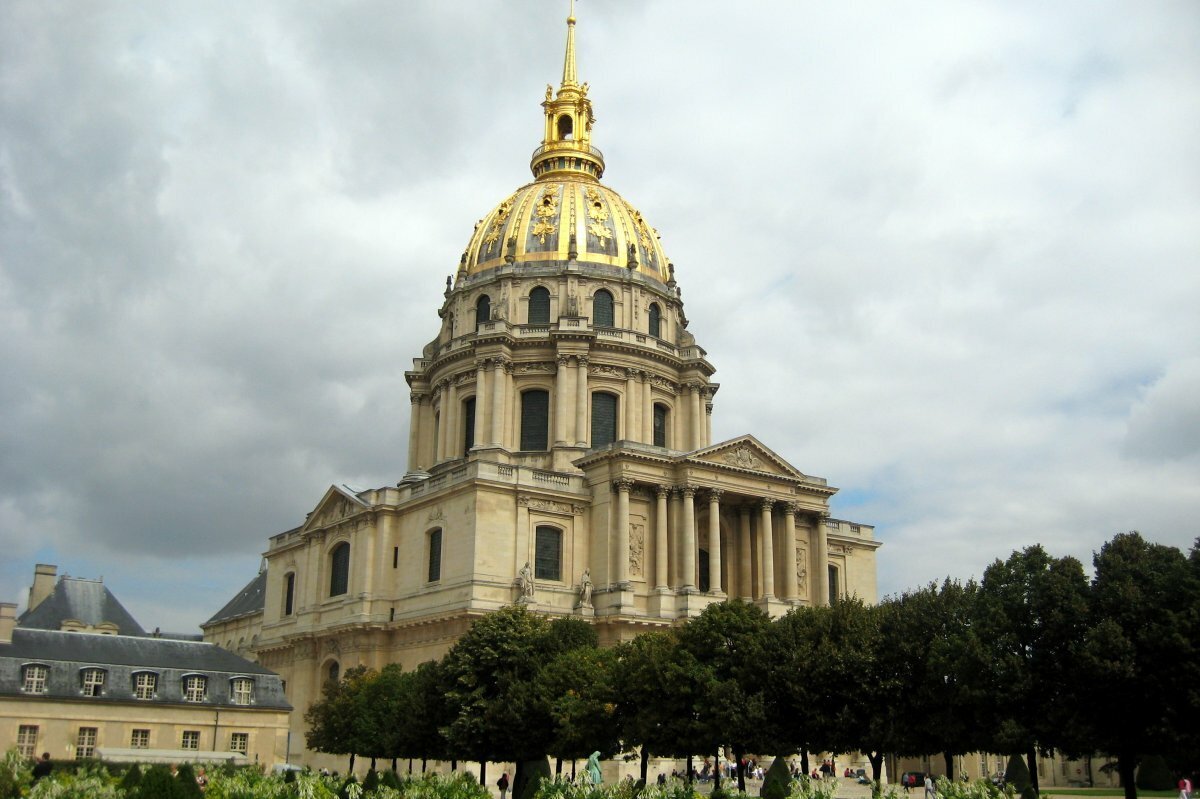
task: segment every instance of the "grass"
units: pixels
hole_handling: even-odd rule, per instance
[[[1120,787],[1106,788],[1076,788],[1050,787],[1041,789],[1041,795],[1052,796],[1124,796],[1124,789]],[[1137,793],[1138,797],[1178,797],[1178,790],[1152,790],[1138,789]]]

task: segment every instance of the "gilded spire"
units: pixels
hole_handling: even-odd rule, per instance
[[[590,144],[591,129],[595,119],[588,93],[588,84],[578,84],[576,61],[574,0],[571,0],[567,26],[567,37],[561,85],[556,93],[548,83],[542,107],[545,113],[545,124],[542,144],[535,152],[531,162],[531,168],[535,177],[541,180],[569,175],[597,180],[604,172],[603,155]]]
[[[578,86],[577,78],[574,27],[576,21],[574,15],[574,0],[570,0],[570,8],[567,20],[567,37],[561,88]]]

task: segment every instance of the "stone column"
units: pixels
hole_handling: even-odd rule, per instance
[[[710,393],[709,399],[705,404],[705,435],[704,446],[710,446],[712,442],[712,421],[713,405]]]
[[[774,599],[774,575],[772,518],[773,500],[763,499],[760,505],[761,514],[760,519],[760,550],[762,569],[762,595],[764,599]]]
[[[587,418],[588,398],[588,358],[584,356],[578,356],[576,370],[576,429],[575,433],[576,445],[583,447],[587,446],[590,435]]]
[[[684,485],[680,489],[682,499],[681,540],[681,589],[685,591],[695,591],[695,581],[696,533],[694,507],[695,487]]]
[[[460,414],[458,406],[458,395],[457,388],[458,376],[448,379],[447,399],[444,404],[443,413],[446,423],[446,441],[444,451],[444,458],[449,459],[457,457],[461,441],[459,421]]]
[[[489,433],[489,410],[492,398],[488,392],[488,372],[486,359],[481,359],[477,364],[476,377],[474,436],[474,446],[481,446],[488,443]]]
[[[642,423],[641,442],[648,444],[654,444],[653,429],[653,396],[651,379],[649,372],[642,372]]]
[[[567,369],[569,361],[569,356],[560,353],[556,359],[557,370],[555,380],[555,403],[554,442],[555,446],[567,446],[568,391],[567,386]]]
[[[656,490],[655,541],[655,590],[666,590],[668,586],[669,576],[668,568],[669,564],[668,545],[668,510],[667,503],[670,490],[667,486],[659,485]]]
[[[490,386],[492,394],[491,432],[490,443],[497,448],[503,446],[504,438],[505,382],[503,368],[503,363],[501,359],[493,359],[491,363],[493,371],[493,375]]]
[[[640,409],[640,403],[637,390],[638,386],[636,369],[628,368],[626,374],[625,396],[621,402],[621,409],[624,420],[619,438],[629,440],[637,440],[640,432],[640,426],[638,416]]]
[[[783,504],[784,520],[784,547],[785,553],[784,598],[788,600],[798,600],[798,581],[796,557],[796,541],[795,518],[797,510],[797,504],[788,502]]]
[[[691,430],[692,437],[689,449],[694,450],[702,448],[704,417],[701,388],[700,384],[691,384],[689,388],[690,392],[692,425]]]
[[[626,478],[621,478],[613,482],[613,486],[617,493],[616,544],[615,582],[623,586],[628,584],[629,544],[629,501],[630,491],[633,486],[633,480]]]
[[[448,394],[447,381],[441,381],[437,388],[440,395],[439,404],[437,438],[435,452],[435,463],[440,463],[445,457],[447,437],[447,429],[449,417],[448,406]]]
[[[683,585],[684,579],[681,562],[682,558],[682,496],[680,490],[676,488],[671,490],[670,498],[669,545],[672,549],[672,554],[670,560],[670,568],[672,572],[672,586],[678,588]]]
[[[421,408],[425,395],[414,391],[410,396],[411,409],[410,414],[410,425],[408,445],[408,472],[420,471],[419,438]]]
[[[827,514],[820,514],[816,519],[815,527],[816,533],[816,567],[815,584],[817,588],[817,605],[822,606],[829,605],[829,591],[828,572],[829,560],[828,555]]]
[[[752,578],[752,558],[750,506],[742,505],[739,509],[739,544],[740,550],[738,568],[738,587],[742,600],[751,601],[754,597],[754,590]]]
[[[718,489],[711,489],[708,496],[709,504],[708,534],[709,554],[709,583],[710,591],[717,594],[723,594],[722,587],[722,560],[720,526],[720,499],[722,491]]]

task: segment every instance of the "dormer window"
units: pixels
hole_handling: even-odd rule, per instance
[[[45,694],[47,689],[48,667],[40,664],[31,664],[25,666],[23,672],[23,692],[31,694]]]
[[[103,688],[105,680],[105,670],[98,668],[87,668],[82,671],[81,676],[81,683],[82,695],[88,697],[100,697],[103,692]]]
[[[134,675],[134,695],[137,700],[149,700],[154,698],[155,693],[157,686],[157,674],[150,672],[139,672]]]
[[[197,703],[205,701],[207,684],[207,678],[199,675],[192,675],[184,678],[183,683],[183,695],[184,701]]]
[[[253,693],[254,685],[253,680],[246,678],[236,678],[231,681],[231,702],[235,705],[251,705],[253,698]]]

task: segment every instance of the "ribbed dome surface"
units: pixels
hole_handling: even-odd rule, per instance
[[[471,275],[504,265],[509,255],[516,265],[567,260],[571,248],[571,232],[575,233],[576,258],[581,265],[592,264],[629,268],[631,259],[641,273],[665,284],[669,278],[668,264],[655,230],[646,223],[641,214],[614,191],[591,179],[565,177],[534,182],[520,188],[491,211],[476,228],[466,252],[465,270]]]

